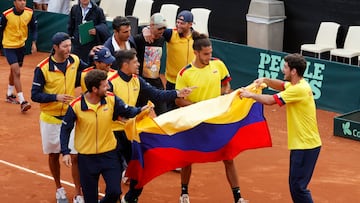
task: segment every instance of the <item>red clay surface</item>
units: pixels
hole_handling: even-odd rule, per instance
[[[9,104],[2,99],[0,105],[0,203],[55,203],[55,186],[53,181],[36,174],[16,168],[3,163],[7,162],[50,176],[50,172],[47,163],[47,156],[42,153],[41,140],[39,130],[39,104],[32,102],[32,108],[26,113],[21,113],[19,105]],[[286,203],[291,202],[287,181],[288,175],[289,152],[287,146],[285,107],[266,106],[265,113],[271,133],[274,147],[246,151],[238,155],[235,160],[238,170],[241,191],[242,195],[252,203]],[[359,161],[360,147],[359,142],[339,137],[333,136],[333,119],[336,113],[319,110],[317,112],[319,128],[323,143],[322,149],[310,186],[315,203],[355,203],[360,201],[360,165]],[[225,176],[224,168],[221,162],[216,163],[198,164],[193,164],[193,173],[189,188],[191,203],[233,203],[232,195]],[[154,202],[163,203],[177,203],[180,191],[180,174],[173,172],[169,172],[155,179],[145,187],[139,202],[146,203]],[[21,71],[21,77],[25,98],[30,100],[30,93],[33,71],[37,63],[48,55],[48,53],[37,53],[33,55],[26,56],[24,66]],[[5,58],[0,56],[0,97],[5,97],[8,81],[9,68]],[[70,170],[61,163],[62,180],[72,182]],[[67,191],[69,199],[73,197],[73,187],[63,184]],[[104,185],[101,181],[100,191],[104,193]],[[123,186],[123,191],[126,192],[128,186]]]

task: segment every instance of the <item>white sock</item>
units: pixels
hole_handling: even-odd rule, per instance
[[[8,85],[7,96],[11,96],[13,93],[15,88],[16,87],[12,85]]]
[[[23,94],[23,92],[19,92],[17,93],[20,104],[24,101],[25,101]]]

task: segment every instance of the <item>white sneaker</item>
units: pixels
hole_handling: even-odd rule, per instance
[[[79,195],[75,196],[73,199],[73,203],[85,203],[83,196]]]
[[[56,192],[56,202],[59,203],[68,203],[68,199],[67,199],[65,190],[62,186],[61,188],[58,188]]]
[[[182,195],[181,195],[179,199],[179,203],[190,203],[189,196],[188,194],[184,194]]]
[[[177,168],[172,170],[175,172],[180,173],[182,168]]]
[[[240,198],[237,203],[249,203],[249,200],[245,200],[244,198]]]
[[[121,201],[121,203],[127,203],[125,199],[125,196],[122,196]]]

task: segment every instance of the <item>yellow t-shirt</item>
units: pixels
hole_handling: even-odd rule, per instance
[[[217,59],[212,59],[208,65],[202,68],[195,67],[192,63],[188,65],[179,71],[176,81],[175,89],[181,89],[187,87],[191,87],[196,86],[197,88],[192,91],[192,92],[186,99],[192,102],[197,102],[209,99],[214,98],[221,95],[221,85],[223,81],[227,82],[230,77],[229,72],[225,65],[221,60]]]
[[[25,46],[25,42],[28,37],[28,26],[33,16],[33,10],[29,8],[25,7],[25,9],[20,15],[16,15],[13,10],[15,8],[11,8],[3,12],[4,17],[7,19],[7,24],[3,32],[3,38],[2,43],[4,48],[11,48],[9,49],[19,48]]]
[[[86,105],[88,106],[88,109],[90,109],[94,111],[95,113],[100,105],[100,102],[96,104],[93,104],[91,103],[85,98]]]
[[[321,146],[321,141],[320,136],[318,131],[316,115],[316,108],[315,103],[310,85],[302,78],[299,83],[293,86],[290,82],[286,82],[284,85],[285,90],[279,93],[274,95],[275,99],[280,106],[286,104],[287,112],[288,143],[288,147],[290,150],[299,149],[310,149],[315,148]]]

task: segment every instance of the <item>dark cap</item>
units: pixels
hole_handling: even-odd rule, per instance
[[[190,11],[186,10],[181,11],[178,15],[177,18],[177,19],[181,20],[185,22],[193,22],[193,15]]]
[[[71,39],[69,35],[67,33],[63,32],[57,32],[57,33],[53,35],[52,40],[52,42],[54,45],[58,45],[62,42],[66,40]]]
[[[115,61],[115,57],[113,56],[112,55],[110,51],[107,47],[102,47],[100,50],[95,52],[94,57],[93,56],[94,61],[102,62],[106,64],[111,64]]]

